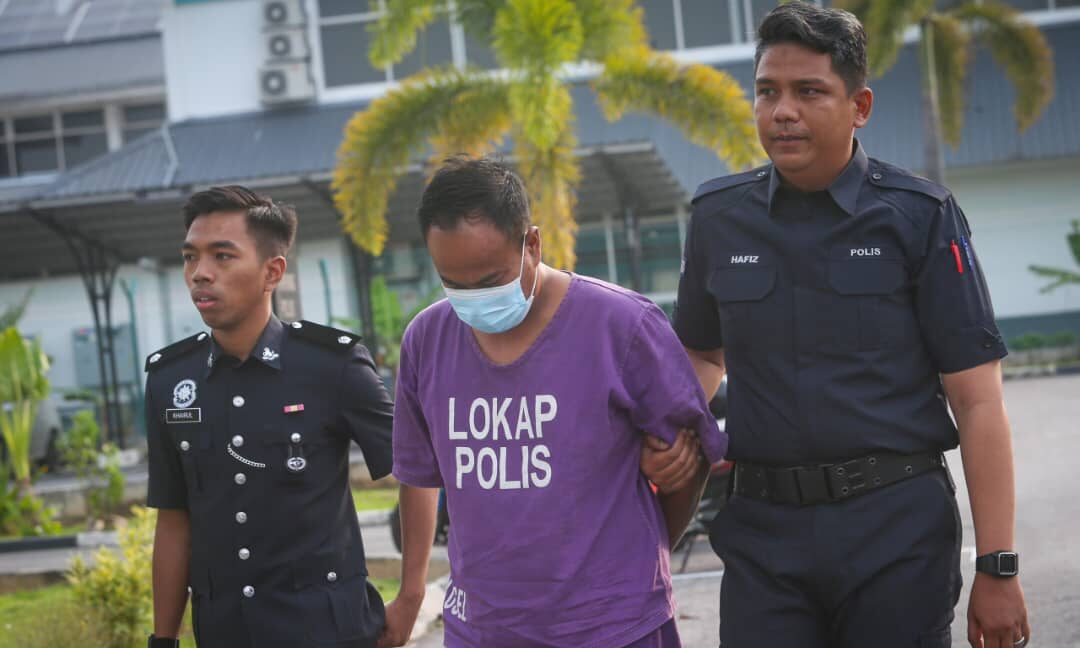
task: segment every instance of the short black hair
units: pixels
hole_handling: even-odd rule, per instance
[[[278,203],[241,185],[218,186],[193,194],[183,207],[185,230],[189,230],[195,218],[214,212],[245,212],[248,230],[255,239],[259,254],[264,259],[274,256],[286,256],[294,241],[298,224],[296,212],[291,206]]]
[[[796,0],[776,7],[768,13],[758,28],[754,65],[755,71],[765,50],[770,46],[782,43],[795,43],[817,52],[830,55],[833,69],[844,81],[849,95],[866,86],[868,73],[866,32],[859,20],[850,12],[832,8],[823,8],[811,3],[800,0]]]
[[[475,158],[463,155],[446,158],[424,190],[417,213],[422,234],[425,239],[433,226],[446,230],[454,229],[461,221],[482,219],[491,222],[512,241],[525,236],[531,222],[528,196],[522,179],[506,164],[489,156]]]

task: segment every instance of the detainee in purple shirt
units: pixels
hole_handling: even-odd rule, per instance
[[[604,282],[555,270],[542,263],[540,231],[530,224],[525,186],[509,169],[489,159],[452,158],[435,174],[421,201],[418,218],[448,297],[424,311],[408,326],[401,350],[393,434],[394,474],[400,482],[403,541],[402,595],[387,608],[387,627],[379,646],[403,645],[412,629],[422,596],[435,520],[437,488],[445,488],[451,523],[449,541],[451,580],[444,603],[445,647],[671,648],[679,646],[669,572],[670,539],[682,534],[698,502],[708,463],[722,458],[728,442],[713,420],[691,364],[662,311],[642,296]],[[671,492],[655,495],[644,473],[643,448],[650,437],[661,439],[670,459],[655,478]]]

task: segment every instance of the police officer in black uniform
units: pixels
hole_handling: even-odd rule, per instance
[[[367,583],[364,551],[348,480],[350,443],[359,444],[374,479],[390,473],[392,402],[357,335],[306,322],[281,323],[271,312],[271,294],[282,276],[298,222],[293,210],[238,186],[213,188],[193,195],[185,206],[184,275],[193,300],[212,333],[200,333],[156,352],[147,359],[146,403],[150,473],[148,504],[159,509],[153,556],[154,630],[150,647],[174,646],[190,586],[195,636],[200,648],[373,647],[383,626],[384,608],[377,591]]]
[[[1022,646],[1030,635],[1013,546],[1014,500],[1010,433],[1001,396],[1000,359],[1006,355],[966,220],[948,189],[867,156],[853,134],[870,116],[874,96],[866,86],[866,35],[850,13],[794,1],[772,11],[761,24],[755,63],[755,110],[759,136],[772,165],[704,183],[694,197],[675,321],[707,393],[714,393],[726,368],[729,372],[729,458],[736,462],[731,501],[715,520],[710,538],[726,566],[721,598],[721,642],[724,647],[949,647],[953,611],[960,592],[960,519],[942,451],[961,446],[977,532],[978,565],[968,617],[971,645]]]

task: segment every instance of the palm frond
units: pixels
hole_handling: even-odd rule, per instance
[[[969,23],[978,39],[988,47],[994,59],[1003,69],[1016,91],[1014,111],[1020,131],[1025,130],[1037,120],[1053,97],[1054,66],[1052,52],[1041,31],[1012,8],[993,0],[983,0],[978,3],[969,2],[949,12],[954,16]]]
[[[374,102],[365,110],[354,115],[346,125],[343,141],[339,148],[332,184],[335,205],[343,218],[343,227],[358,246],[377,257],[382,251],[389,231],[385,213],[389,196],[396,186],[398,176],[410,162],[410,156],[420,149],[428,138],[455,117],[450,113],[463,108],[464,97],[472,97],[467,109],[479,111],[478,105],[487,102],[486,114],[496,112],[507,103],[505,81],[474,72],[463,72],[443,67],[426,75],[414,77]],[[503,86],[501,98],[499,87]]]
[[[493,30],[496,12],[506,4],[506,0],[455,0],[454,6],[458,22],[462,24],[467,34],[481,41],[488,41]]]
[[[1060,287],[1073,284],[1080,284],[1080,273],[1073,272],[1067,270],[1035,265],[1031,265],[1028,270],[1039,276],[1052,280],[1051,282],[1040,289],[1040,293],[1048,293]]]
[[[564,124],[554,145],[543,148],[535,146],[527,137],[515,135],[515,154],[518,164],[518,169],[528,190],[533,221],[540,229],[544,243],[543,250],[544,261],[550,266],[572,271],[576,262],[574,241],[579,227],[573,215],[576,204],[576,188],[580,178],[580,166],[574,152],[577,143],[571,119]]]
[[[381,68],[398,62],[416,47],[418,33],[426,28],[436,17],[438,8],[442,3],[437,0],[385,0],[385,10],[377,21],[368,24],[367,29],[372,38],[369,53],[369,59],[374,67]]]
[[[489,81],[476,84],[464,90],[452,98],[452,104],[440,120],[436,130],[429,139],[432,150],[429,167],[434,168],[448,156],[459,154],[476,156],[495,150],[513,125],[513,116],[510,106],[509,84],[501,81]]]
[[[945,141],[954,147],[959,145],[962,131],[965,106],[965,89],[964,85],[969,56],[970,37],[963,24],[953,16],[946,14],[931,14],[927,19],[932,41],[934,60],[934,73],[937,78],[937,90],[939,113],[942,132]]]
[[[712,149],[733,168],[738,169],[750,166],[764,157],[759,145],[755,129],[752,110],[740,85],[728,74],[704,65],[681,66],[670,56],[644,51],[607,59],[602,75],[593,83],[605,117],[613,122],[629,111],[641,112],[658,116],[677,125],[692,142]]]
[[[565,63],[578,60],[583,44],[583,30],[581,21],[574,3],[570,0],[508,0],[505,6],[496,13],[492,37],[493,49],[502,64],[532,76],[549,74]]]
[[[582,58],[589,60],[602,61],[620,52],[644,46],[647,42],[642,9],[636,6],[634,0],[577,0],[576,4],[581,20],[583,31],[583,45],[581,53]]]
[[[547,149],[555,146],[563,136],[562,132],[568,123],[573,121],[573,101],[567,86],[552,74],[544,76],[531,76],[512,84],[509,96],[510,106],[523,137],[539,149]]]
[[[921,21],[933,10],[934,0],[842,0],[834,6],[851,11],[861,19],[868,37],[868,62],[871,74],[876,77],[884,73],[895,61],[903,44],[903,35],[906,28]]]

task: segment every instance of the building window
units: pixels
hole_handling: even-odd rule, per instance
[[[644,11],[644,20],[649,40],[649,45],[655,50],[673,50],[678,48],[678,41],[676,31],[675,8],[672,0],[644,0],[638,3]]]
[[[61,113],[63,168],[69,169],[79,165],[104,153],[108,150],[108,141],[106,133],[103,109]]]
[[[151,103],[147,104],[127,105],[122,108],[123,121],[122,140],[124,144],[128,143],[154,130],[158,129],[165,120],[165,105],[161,103]]]
[[[72,168],[108,151],[108,141],[103,109],[94,109],[44,113],[0,118],[0,177],[11,177],[54,172]]]
[[[434,22],[418,36],[416,48],[395,66],[380,69],[371,65],[368,55],[371,39],[368,27],[380,18],[380,12],[364,12],[355,1],[341,0],[319,0],[319,30],[322,52],[324,82],[327,88],[386,82],[406,78],[426,67],[450,63],[453,57],[449,19],[445,16]]]
[[[735,27],[732,23],[732,8],[729,3],[736,0],[677,0],[680,4],[685,48],[705,47],[728,44],[739,41]]]

